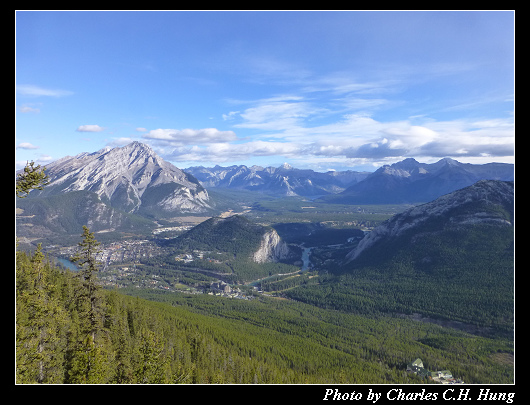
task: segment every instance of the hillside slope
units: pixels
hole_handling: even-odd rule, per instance
[[[483,225],[488,224],[503,227],[513,227],[514,207],[514,182],[508,182],[488,180],[482,180],[473,185],[443,196],[431,202],[414,207],[396,215],[379,226],[363,238],[355,249],[350,252],[346,258],[348,262],[357,259],[362,253],[369,254],[369,249],[378,244],[385,245],[385,249],[395,240],[408,234],[412,235],[411,239],[427,232],[438,232],[451,229],[463,229],[468,225]]]
[[[335,274],[327,277],[326,282],[318,286],[302,287],[289,292],[289,297],[327,307],[363,313],[382,312],[411,316],[416,313],[426,317],[460,322],[467,327],[476,327],[480,333],[509,333],[513,332],[514,295],[514,195],[512,182],[492,181],[480,181],[473,185],[441,197],[432,202],[409,209],[386,221],[367,235],[333,270]]]
[[[166,260],[174,266],[175,262],[174,257],[194,251],[208,252],[209,259],[195,260],[190,262],[178,261],[178,266],[212,271],[221,276],[228,281],[236,283],[252,281],[275,274],[295,272],[300,268],[290,265],[301,257],[301,250],[292,247],[282,240],[274,229],[256,224],[242,216],[235,215],[227,218],[211,218],[201,223],[182,235],[164,243],[166,248],[173,251]]]
[[[291,253],[288,246],[278,235],[274,229],[255,224],[243,216],[236,215],[226,218],[211,218],[201,223],[170,243],[171,245],[180,249],[195,249],[214,250],[231,254],[236,258],[253,261],[257,263],[276,262],[287,259]]]

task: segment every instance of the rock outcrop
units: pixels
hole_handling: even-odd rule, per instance
[[[273,262],[278,262],[289,258],[291,254],[290,250],[287,244],[283,241],[275,230],[270,230],[263,235],[260,247],[254,254],[253,257],[254,262],[260,263]]]

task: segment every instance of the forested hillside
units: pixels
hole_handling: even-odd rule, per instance
[[[221,218],[212,218],[201,223],[183,235],[175,239],[169,241],[167,245],[183,250],[190,249],[213,250],[230,253],[236,257],[247,259],[254,251],[258,249],[263,235],[266,232],[264,227],[253,223],[244,217],[240,216],[233,216],[225,219]]]
[[[480,181],[475,184],[439,198],[432,202],[411,208],[389,219],[363,238],[341,263],[326,267],[330,274],[325,282],[317,286],[304,286],[287,292],[291,298],[326,307],[362,313],[399,313],[409,315],[419,313],[425,316],[467,323],[484,328],[492,333],[498,332],[508,335],[513,333],[514,305],[514,191],[512,182],[492,181]]]
[[[114,291],[97,290],[90,293],[85,278],[71,272],[63,272],[47,263],[39,250],[33,255],[17,253],[17,365],[16,378],[18,383],[420,383],[420,378],[405,372],[406,363],[419,356],[432,369],[448,369],[469,383],[513,383],[513,368],[505,358],[513,358],[513,345],[508,340],[488,339],[410,320],[384,317],[366,317],[321,309],[307,304],[269,299],[249,301],[230,300],[206,295],[190,296],[152,291],[130,291],[157,302],[126,296]]]
[[[163,243],[164,247],[172,253],[163,257],[157,257],[144,262],[148,265],[166,269],[170,271],[177,266],[182,269],[189,268],[197,268],[213,271],[232,283],[242,283],[281,273],[291,273],[300,269],[289,264],[300,258],[300,251],[290,248],[278,237],[275,244],[264,246],[267,241],[266,235],[271,232],[275,233],[274,229],[257,224],[242,216],[235,215],[227,218],[211,218],[201,223],[182,235]],[[183,261],[175,261],[175,254],[185,254],[193,251],[202,251],[207,255],[202,259],[187,263]],[[272,252],[281,244],[283,256],[279,254],[270,260],[257,261],[254,254],[260,250],[268,250]]]

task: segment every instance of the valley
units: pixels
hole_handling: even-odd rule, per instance
[[[100,244],[95,258],[98,262],[98,283],[109,306],[101,311],[122,311],[114,303],[119,302],[129,313],[105,314],[113,339],[109,356],[118,355],[120,338],[146,339],[129,319],[149,313],[160,323],[144,328],[161,331],[156,337],[176,380],[189,378],[194,382],[264,382],[421,383],[426,381],[405,371],[410,359],[421,357],[429,370],[450,370],[467,383],[511,383],[514,379],[514,365],[504,360],[514,356],[514,206],[513,181],[481,180],[421,204],[408,200],[383,204],[360,199],[363,203],[330,201],[315,193],[308,195],[276,193],[270,186],[266,191],[241,187],[209,187],[154,158],[148,149],[133,145],[117,152],[131,151],[132,161],[124,175],[129,197],[143,191],[140,199],[124,199],[99,182],[85,190],[64,191],[67,184],[87,186],[89,177],[82,169],[78,175],[60,171],[52,190],[17,201],[17,232],[20,254],[29,264],[36,245],[41,243],[43,253],[62,262],[77,253],[81,225],[88,224]],[[423,175],[430,168],[408,161],[380,171],[377,178],[397,175],[401,179]],[[157,183],[159,177],[145,171],[153,164],[197,190],[199,197]],[[56,275],[66,295],[78,272]],[[172,335],[163,319],[173,319],[186,330],[185,335]],[[98,160],[91,163],[101,169],[103,160],[112,165],[112,150],[97,152]],[[285,166],[269,171],[285,177],[295,169]],[[165,210],[167,200],[177,199],[180,209]],[[436,165],[437,169],[461,167],[447,160]],[[237,359],[237,369],[227,367],[227,358]],[[358,189],[371,175],[355,179]],[[206,347],[218,354],[211,364]],[[408,179],[398,186],[412,190]],[[107,184],[117,180],[109,170]]]
[[[127,233],[113,235],[119,240],[106,240],[107,232],[95,232],[96,238],[103,241],[97,259],[101,264],[100,274],[103,285],[110,288],[115,287],[156,288],[179,293],[210,293],[210,283],[231,281],[225,273],[217,271],[210,264],[220,264],[221,252],[214,253],[206,250],[191,249],[183,253],[174,253],[171,260],[165,264],[166,273],[162,278],[152,266],[159,259],[171,254],[172,249],[167,247],[167,243],[212,217],[184,215],[160,220],[151,233],[138,234],[133,237]],[[308,214],[303,222],[277,222],[283,220],[290,221],[299,219],[300,211],[305,209],[307,202],[303,197],[295,199],[279,199],[272,202],[262,202],[268,208],[264,214],[262,205],[245,206],[244,200],[237,200],[242,210],[229,210],[221,212],[217,218],[227,218],[241,214],[265,226],[271,226],[280,232],[281,237],[291,245],[299,249],[299,257],[293,260],[294,266],[286,271],[286,276],[312,270],[311,255],[317,264],[329,259],[323,259],[327,252],[334,252],[340,248],[350,249],[375,225],[408,207],[408,205],[376,206],[333,206],[331,210],[328,204],[314,203],[313,212]],[[266,293],[279,284],[284,273],[236,282],[232,287],[243,285],[258,286],[248,291],[255,294],[263,288]],[[67,259],[73,255],[77,245],[62,246],[58,244],[46,244],[47,240],[43,239],[35,242],[42,242],[44,251],[52,256]],[[337,218],[342,216],[347,217],[347,221],[329,221],[330,217]],[[296,285],[293,280],[283,285]],[[281,295],[282,287],[273,295]],[[308,222],[323,219],[323,222]],[[171,270],[178,275],[170,275]],[[202,266],[206,262],[210,266]]]

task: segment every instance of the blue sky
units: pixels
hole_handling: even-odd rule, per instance
[[[469,163],[514,162],[514,13],[510,11],[429,12],[307,11],[210,11],[104,11],[100,12],[16,11],[16,163],[18,168],[30,159],[45,164],[62,157],[112,146],[120,146],[136,140],[149,144],[162,157],[180,167],[242,164],[277,165],[287,162],[296,167],[318,170],[374,170],[379,166],[411,157],[423,162],[433,162],[448,156]]]

